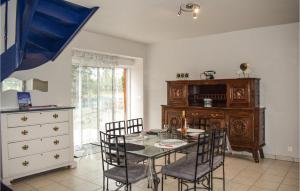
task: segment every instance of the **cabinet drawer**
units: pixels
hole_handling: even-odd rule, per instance
[[[7,123],[8,127],[13,127],[24,126],[49,123],[65,122],[69,120],[69,114],[67,110],[53,110],[55,111],[39,112],[30,112],[18,113],[8,114],[7,117]]]
[[[204,110],[197,110],[193,111],[189,111],[188,110],[187,115],[192,117],[207,118],[225,118],[225,116],[224,112],[220,111],[216,111]]]
[[[9,158],[14,158],[26,156],[41,153],[43,149],[43,148],[41,139],[38,139],[34,140],[21,142],[13,143],[8,144],[8,152]]]
[[[23,126],[39,124],[41,123],[43,119],[42,118],[42,113],[38,112],[28,112],[26,113],[8,114],[7,117],[7,123],[8,127],[12,127]]]
[[[42,117],[46,120],[42,123],[52,123],[63,122],[68,121],[68,111],[64,110],[55,110],[57,111],[53,111],[43,112],[44,117]]]
[[[36,125],[32,126],[28,126],[20,127],[8,128],[8,142],[15,142],[19,141],[30,140],[40,138],[43,132],[42,127],[39,125]]]
[[[44,137],[55,136],[68,134],[69,130],[69,123],[67,122],[62,123],[46,124],[42,125],[43,133],[43,135]]]
[[[45,165],[50,166],[62,164],[67,162],[70,161],[70,148],[66,148],[68,149],[58,150],[57,150],[50,152],[48,152],[43,154],[43,160]]]
[[[47,138],[45,138],[42,140],[44,149],[45,151],[49,151],[63,149],[69,147],[70,143],[69,142],[69,135],[64,135],[66,136],[59,136]]]
[[[42,156],[43,155],[37,154],[39,155],[33,155],[25,157],[13,159],[8,160],[8,165],[7,170],[8,171],[4,172],[4,176],[13,176],[19,174],[28,173],[28,172],[40,169],[44,163]]]

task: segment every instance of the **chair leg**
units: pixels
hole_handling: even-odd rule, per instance
[[[207,182],[208,190],[211,190],[211,173],[209,173],[207,178]],[[198,182],[198,184],[199,184],[199,183]]]
[[[196,191],[196,183],[197,181],[195,179],[194,184],[194,191]]]
[[[102,182],[103,186],[103,191],[105,191],[105,176],[103,176],[103,184]]]
[[[210,174],[211,174],[210,178],[210,182],[211,186],[210,187],[212,191],[213,189],[213,169]]]
[[[163,186],[164,182],[164,177],[162,173],[161,184],[161,191],[163,191],[163,190],[164,184]],[[165,176],[166,176],[166,175],[165,174]]]
[[[180,191],[180,179],[178,179],[178,191]]]
[[[181,179],[180,184],[180,191],[184,190],[183,189],[183,183],[182,185],[183,181]]]
[[[106,183],[107,186],[106,191],[109,191],[108,187],[109,185],[109,178],[105,179],[107,180]]]
[[[223,163],[222,167],[223,165],[223,191],[225,191],[225,165]]]

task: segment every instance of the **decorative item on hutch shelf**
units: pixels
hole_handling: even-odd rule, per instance
[[[177,73],[176,76],[177,79],[181,80],[185,79],[189,79],[189,73]]]
[[[204,107],[212,107],[212,99],[210,98],[205,98],[203,99],[204,103]]]
[[[245,63],[241,63],[243,64],[240,64],[240,70],[237,72],[240,78],[241,78],[241,76],[244,78],[249,78],[250,75],[248,75],[252,72],[249,70],[249,64]]]
[[[212,70],[208,70],[210,71],[204,71],[204,72],[200,74],[200,79],[206,79],[207,80],[214,79],[214,74],[215,76],[216,72]],[[205,76],[205,78],[202,77]]]
[[[182,134],[186,134],[187,130],[187,123],[185,111],[183,109],[182,113],[182,117],[181,128],[181,132]]]
[[[30,108],[32,106],[30,93],[28,92],[17,92],[17,97],[20,111],[21,110],[26,110]]]

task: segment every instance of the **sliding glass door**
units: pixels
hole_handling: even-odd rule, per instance
[[[74,140],[75,146],[79,147],[83,144],[97,142],[99,139],[99,130],[105,131],[105,123],[125,119],[126,103],[126,98],[127,90],[126,86],[127,82],[128,69],[113,67],[86,67],[73,65],[73,89],[72,93],[73,99],[73,104],[76,108],[74,114]]]

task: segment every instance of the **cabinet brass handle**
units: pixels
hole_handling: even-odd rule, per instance
[[[220,116],[220,114],[211,114],[211,117],[216,117]]]
[[[26,160],[21,164],[24,166],[28,166],[29,165],[29,161],[26,161]]]
[[[28,150],[29,146],[27,145],[23,145],[22,148],[24,150]]]
[[[20,119],[25,122],[25,120],[26,122],[28,118],[25,116],[24,116]]]
[[[21,132],[22,135],[27,135],[28,133],[28,131],[26,130],[24,130],[22,131]]]
[[[59,144],[59,140],[55,140],[53,143],[56,145]]]
[[[53,156],[55,157],[53,158],[58,159],[60,156],[61,155],[57,154]]]
[[[58,118],[58,114],[54,114],[53,117],[53,118],[57,119],[55,118]]]
[[[54,132],[55,131],[58,131],[59,129],[59,127],[53,127]]]

